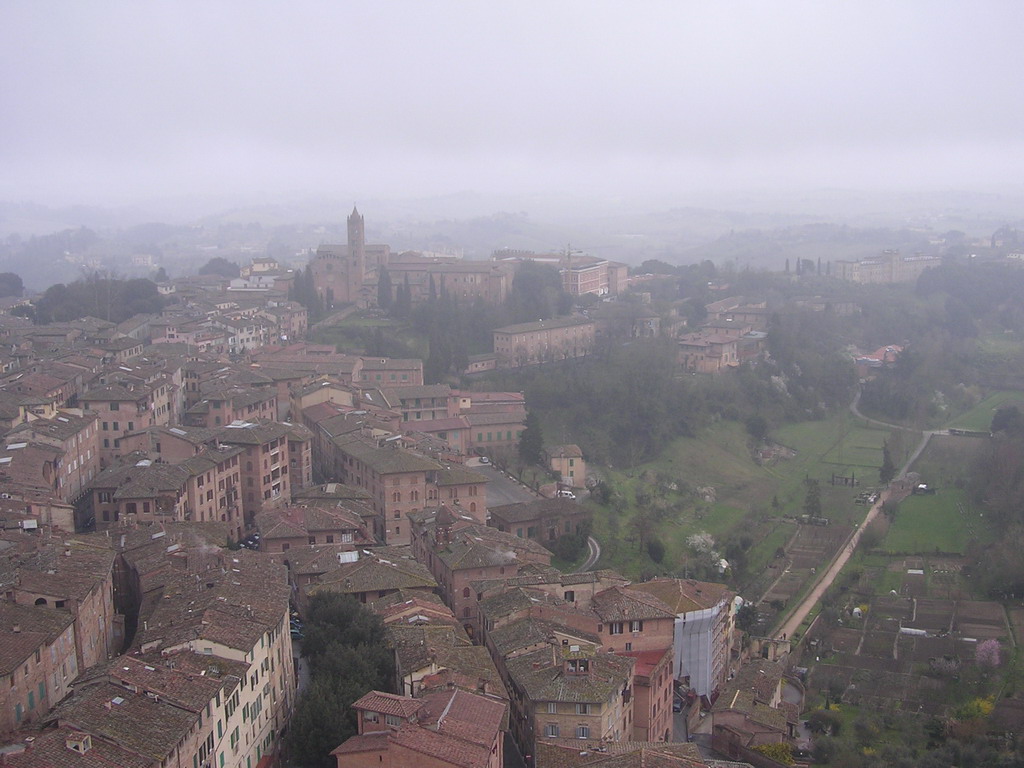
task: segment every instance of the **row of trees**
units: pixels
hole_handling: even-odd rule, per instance
[[[329,752],[358,732],[356,718],[351,705],[370,690],[393,691],[394,657],[386,644],[385,630],[382,620],[351,596],[334,593],[318,593],[310,599],[301,654],[309,666],[310,676],[308,686],[298,699],[290,725],[286,743],[291,756],[296,763],[307,768],[331,768],[335,763]]]

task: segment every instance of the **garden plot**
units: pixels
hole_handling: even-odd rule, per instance
[[[909,625],[914,628],[926,630],[931,634],[937,634],[950,631],[954,622],[956,610],[956,605],[955,601],[945,599],[925,598],[917,598],[914,615]]]
[[[1007,640],[1008,633],[1005,616],[1002,606],[993,602],[974,601],[962,600],[957,603],[956,629],[960,636],[974,638],[980,641],[991,639]]]

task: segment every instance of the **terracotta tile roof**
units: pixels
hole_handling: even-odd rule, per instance
[[[336,568],[323,574],[317,583],[307,588],[307,594],[314,594],[320,591],[331,591],[351,594],[376,591],[380,592],[397,589],[421,588],[431,590],[437,587],[437,583],[427,568],[408,556],[397,556],[391,553],[385,553],[382,548],[375,550],[359,550],[359,559],[355,562],[337,564]]]
[[[280,627],[289,607],[290,591],[284,566],[270,562],[266,556],[244,550],[233,552],[226,572],[214,567],[198,575],[177,571],[167,573],[162,596],[155,604],[152,614],[147,617],[140,616],[141,628],[136,636],[135,645],[144,648],[163,648],[186,647],[193,643],[201,645],[203,641],[219,643],[227,647],[249,652],[267,630]]]
[[[457,689],[452,691],[437,692],[423,697],[425,706],[418,714],[419,723],[428,728],[442,734],[454,736],[462,740],[477,744],[489,750],[501,726],[506,707],[505,703]]]
[[[445,648],[437,657],[439,672],[425,677],[421,680],[421,695],[454,687],[470,692],[491,695],[504,701],[508,700],[508,693],[497,669],[486,648],[475,645],[460,646]]]
[[[562,498],[553,498],[551,499],[538,499],[519,503],[489,507],[490,514],[511,523],[534,520],[544,516],[564,516],[579,515],[585,512],[577,502],[570,499]]]
[[[363,489],[339,483],[327,483],[322,485],[304,488],[295,492],[293,498],[304,503],[310,503],[314,500],[324,500],[336,503],[342,500],[372,500],[371,495]]]
[[[425,702],[421,700],[378,691],[371,691],[363,696],[351,705],[355,709],[400,717],[404,719],[413,717],[425,706]]]
[[[478,472],[465,468],[456,466],[453,466],[437,471],[435,483],[439,486],[459,485],[468,484],[482,484],[490,482],[489,478]]]
[[[438,470],[442,467],[437,462],[393,445],[378,447],[376,442],[355,433],[348,433],[334,439],[335,444],[345,453],[360,461],[379,474],[385,474]]]
[[[471,524],[460,528],[453,533],[451,542],[443,549],[434,553],[452,570],[516,564],[520,561],[520,554],[529,554],[550,559],[551,552],[532,540],[521,538],[481,524]]]
[[[734,678],[728,685],[726,690],[741,690],[750,692],[760,701],[767,703],[773,700],[783,677],[784,670],[781,662],[771,661],[764,659],[753,659],[742,666]],[[719,701],[725,697],[720,695]]]
[[[586,317],[579,315],[570,316],[539,321],[517,324],[494,329],[493,334],[519,334],[545,330],[564,328],[575,326],[593,325],[593,322]]]
[[[74,620],[69,612],[41,606],[27,606],[6,602],[0,602],[0,675],[6,675],[17,669],[29,656],[51,644],[62,634]]]
[[[110,681],[123,687],[134,686],[140,693],[150,693],[189,711],[197,713],[201,712],[225,686],[222,680],[204,674],[196,676],[175,666],[163,664],[153,664],[132,656],[122,656],[90,674],[91,678],[98,674],[107,677]]]
[[[755,722],[783,732],[787,730],[787,714],[779,709],[773,708],[757,700],[751,692],[737,689],[727,689],[725,693],[716,700],[713,711],[739,711]]]
[[[105,739],[139,755],[162,761],[171,756],[180,741],[198,723],[198,715],[167,702],[157,700],[110,683],[106,683],[77,691],[60,703],[51,713],[51,718],[56,719],[59,725],[72,727]]]
[[[726,585],[718,583],[701,582],[690,579],[657,578],[652,580],[631,585],[631,591],[642,591],[652,595],[668,605],[677,615],[710,608],[727,599],[731,599],[734,594]]]
[[[534,702],[551,701],[598,704],[607,702],[631,683],[635,660],[609,653],[598,653],[591,657],[589,675],[565,675],[561,661],[555,665],[550,648],[540,649],[505,661],[510,676],[518,687]]]
[[[569,605],[565,600],[538,590],[530,590],[519,587],[514,587],[502,593],[488,597],[479,602],[478,607],[481,613],[490,620],[495,621],[525,611],[538,604]]]
[[[581,643],[597,647],[601,645],[601,638],[597,635],[545,620],[532,618],[523,618],[496,628],[489,633],[489,639],[499,654],[504,657],[541,644],[547,645],[550,639],[558,635],[577,640]],[[545,652],[551,657],[551,648],[544,648]]]
[[[3,758],[3,764],[12,768],[110,768],[114,766],[121,768],[160,768],[159,758],[139,754],[123,747],[117,741],[93,736],[90,741],[89,749],[81,754],[70,749],[67,741],[81,739],[83,732],[68,726],[61,726],[56,728],[10,735],[7,740],[11,746],[19,741],[24,744],[24,737],[29,736],[33,739],[23,752],[8,751]]]
[[[603,742],[594,749],[591,742],[572,739],[549,740],[537,741],[536,748],[536,768],[581,768],[585,766],[599,766],[603,768],[706,768],[710,765],[701,755],[697,745],[689,743],[653,742]]]
[[[24,591],[37,593],[56,599],[83,599],[99,585],[108,579],[112,571],[115,555],[111,549],[82,546],[70,539],[66,544],[62,542],[49,543],[30,553],[16,556],[17,570],[20,586]]]
[[[377,752],[386,750],[390,742],[390,731],[376,731],[352,736],[332,751],[330,755],[340,755],[371,751]]]
[[[657,598],[645,592],[633,590],[629,587],[613,587],[597,594],[592,598],[591,608],[604,622],[615,621],[663,619],[674,619],[676,615],[669,606]]]

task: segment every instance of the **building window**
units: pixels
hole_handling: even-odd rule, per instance
[[[575,602],[574,595],[574,591],[571,590],[564,593],[564,600],[567,602]]]
[[[591,705],[587,703],[576,703],[576,715],[591,715]]]
[[[547,737],[559,737],[559,725],[552,723],[549,724],[546,724],[545,729],[544,735]]]
[[[576,726],[576,739],[590,739],[590,731],[589,726],[584,725]]]
[[[557,714],[557,702],[547,702],[547,714]]]
[[[643,622],[640,620],[633,620],[630,624],[630,631],[636,633],[643,631]]]
[[[623,622],[610,622],[609,625],[609,634],[614,635],[618,635],[623,633]]]

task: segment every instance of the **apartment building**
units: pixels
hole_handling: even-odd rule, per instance
[[[735,624],[734,600],[735,594],[722,584],[683,579],[656,578],[652,580],[632,585],[629,589],[634,595],[643,592],[656,598],[668,607],[676,616],[674,627],[675,637],[675,653],[674,668],[677,679],[684,680],[698,695],[711,697],[724,686],[730,671],[730,655]]]
[[[114,459],[123,454],[120,442],[123,437],[137,430],[152,426],[169,424],[171,415],[171,386],[169,381],[162,380],[152,385],[134,385],[108,384],[93,388],[83,394],[81,400],[83,409],[95,413],[100,426],[100,463],[102,468],[110,466]]]
[[[86,490],[88,485],[100,470],[99,415],[60,411],[51,419],[37,419],[18,426],[6,435],[7,445],[27,440],[53,446],[62,452],[58,473],[57,493],[62,500],[74,503]]]
[[[47,606],[21,605],[9,602],[0,602],[0,693],[0,732],[6,733],[41,719],[55,703],[64,698],[70,690],[70,684],[78,675],[74,618],[69,611]]]
[[[429,694],[417,699],[376,691],[368,693],[354,703],[358,733],[332,751],[339,768],[362,768],[415,765],[425,768],[503,768],[503,722],[506,711],[504,702],[462,690],[447,690]]]
[[[239,666],[238,684],[221,696],[217,713],[206,709],[208,729],[184,745],[187,761],[197,754],[196,765],[205,765],[197,759],[204,743],[209,764],[253,768],[266,756],[277,754],[282,729],[286,726],[294,704],[296,684],[289,627],[289,586],[286,567],[241,549],[219,564],[191,573],[185,570],[170,573],[151,612],[142,614],[135,647],[144,654],[152,654],[173,660],[198,656],[208,661],[222,660]],[[168,725],[169,734],[176,730]]]
[[[570,316],[502,327],[493,331],[493,350],[501,359],[504,365],[527,365],[585,355],[593,346],[595,335],[595,323],[584,316]]]

